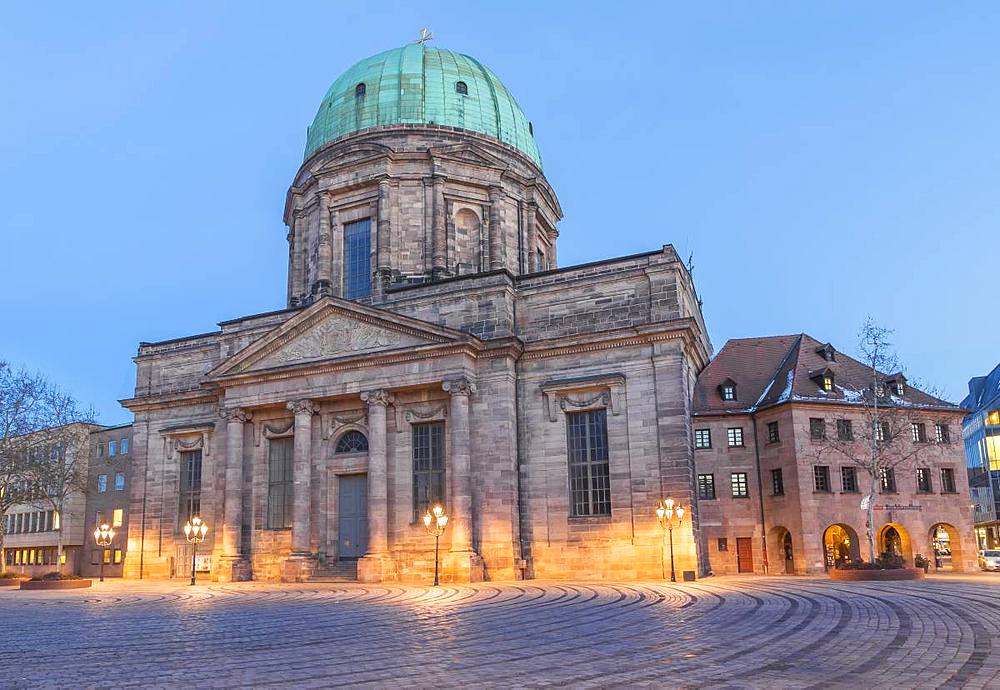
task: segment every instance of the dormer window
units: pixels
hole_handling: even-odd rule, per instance
[[[820,370],[810,372],[809,377],[825,392],[834,392],[835,382],[834,372],[828,368],[824,368]]]
[[[835,362],[835,355],[836,351],[830,343],[827,343],[814,351],[822,356],[825,361],[830,362]]]
[[[356,99],[360,100],[365,98],[366,94],[366,84],[363,82],[357,84],[355,88],[355,95]]]
[[[455,89],[458,94],[464,95],[468,95],[468,87],[465,81],[457,81],[455,85]]]
[[[721,383],[718,388],[720,396],[723,401],[737,401],[736,384],[732,379],[727,379]]]
[[[886,382],[891,392],[898,396],[903,396],[906,391],[906,377],[900,372],[889,377]]]

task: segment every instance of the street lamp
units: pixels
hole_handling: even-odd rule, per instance
[[[114,530],[106,523],[102,523],[94,530],[94,537],[97,545],[102,548],[100,564],[100,576],[99,581],[104,583],[104,577],[103,573],[105,560],[107,549],[111,544],[115,534]]]
[[[204,541],[208,531],[208,526],[200,517],[194,516],[185,525],[183,529],[187,543],[192,543],[191,580],[190,585],[196,585],[196,555],[197,545]]]
[[[427,511],[423,517],[424,525],[428,532],[434,535],[435,539],[435,555],[434,586],[439,586],[439,539],[443,532],[449,517],[445,514],[444,509],[440,504],[436,504]]]
[[[672,498],[668,498],[665,500],[661,500],[656,510],[657,517],[660,525],[664,532],[664,537],[669,532],[670,558],[670,578],[672,582],[676,582],[672,532],[674,528],[680,526],[685,511],[682,506],[676,504]],[[661,564],[663,563],[661,548]]]

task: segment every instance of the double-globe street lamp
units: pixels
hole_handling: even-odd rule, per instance
[[[665,536],[669,533],[670,561],[670,581],[676,582],[674,555],[672,532],[674,528],[680,526],[685,511],[683,507],[678,504],[671,498],[664,499],[666,500],[661,500],[656,510],[657,517]],[[663,575],[665,579],[665,567],[661,548],[661,565],[664,571]]]
[[[106,523],[102,523],[95,529],[94,534],[95,542],[102,549],[100,560],[100,572],[99,581],[104,583],[104,565],[107,555],[107,550],[115,536],[115,531]]]
[[[448,516],[445,514],[444,509],[440,504],[436,504],[427,511],[423,517],[424,525],[428,532],[434,535],[435,539],[434,568],[434,586],[439,586],[439,539],[443,532],[448,522]]]
[[[192,545],[191,576],[191,580],[190,585],[196,585],[196,556],[197,546],[204,541],[208,531],[208,526],[200,517],[194,516],[185,525],[183,529],[185,535],[186,541]]]

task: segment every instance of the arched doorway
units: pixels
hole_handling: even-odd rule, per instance
[[[905,528],[898,523],[892,523],[885,524],[879,531],[877,537],[878,557],[885,553],[891,553],[901,557],[907,563],[912,562],[912,550],[910,538]]]
[[[823,538],[825,565],[827,569],[834,567],[839,563],[860,560],[860,552],[858,538],[856,531],[846,524],[839,523],[830,526],[824,531]]]
[[[790,531],[782,526],[776,526],[771,529],[768,547],[769,553],[769,564],[772,574],[795,574],[793,540]]]
[[[961,542],[959,534],[955,527],[947,523],[936,523],[929,532],[931,560],[937,570],[962,570],[962,563]]]

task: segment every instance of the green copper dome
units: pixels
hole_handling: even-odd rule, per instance
[[[412,44],[375,55],[359,62],[342,74],[329,89],[308,132],[305,154],[307,158],[324,144],[356,131],[373,127],[398,124],[434,124],[470,130],[495,138],[520,150],[541,168],[541,161],[530,124],[514,98],[495,75],[472,57],[419,44]]]

